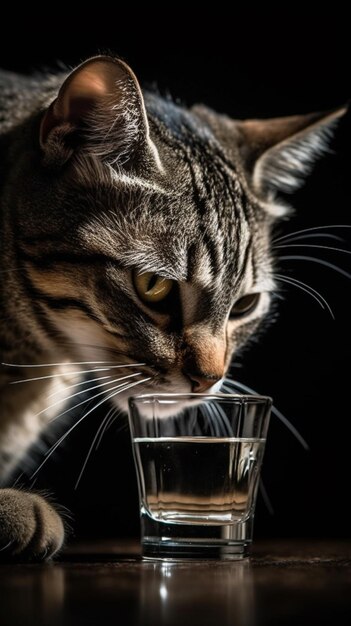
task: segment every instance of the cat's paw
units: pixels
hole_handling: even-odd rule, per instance
[[[47,559],[53,556],[61,547],[64,539],[64,527],[61,518],[51,505],[41,495],[8,488],[10,489],[0,489],[0,560],[10,560],[8,559],[38,561]]]

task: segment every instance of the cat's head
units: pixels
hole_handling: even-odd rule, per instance
[[[101,361],[99,376],[112,376],[103,383],[107,395],[115,395],[115,403],[125,410],[127,397],[134,392],[200,392],[218,390],[232,358],[254,333],[270,309],[271,295],[275,288],[271,242],[272,227],[288,210],[275,198],[280,191],[291,191],[298,187],[325,144],[341,111],[269,120],[235,121],[201,106],[188,110],[150,93],[143,96],[135,76],[127,65],[113,58],[99,57],[88,60],[65,79],[55,100],[38,117],[38,138],[34,142],[32,156],[20,173],[26,184],[26,197],[18,199],[19,247],[38,317],[55,344],[86,361]],[[128,366],[108,369],[109,365]]]

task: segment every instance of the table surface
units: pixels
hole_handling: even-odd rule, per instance
[[[160,624],[179,626],[213,625],[250,626],[262,625],[283,626],[310,624],[351,625],[351,542],[292,541],[257,542],[252,557],[241,562],[228,562],[212,561],[180,563],[145,562],[141,560],[137,541],[116,541],[73,545],[62,554],[59,561],[46,564],[1,564],[0,569],[0,626],[16,625],[75,626],[83,625],[106,626],[110,624],[154,626]]]

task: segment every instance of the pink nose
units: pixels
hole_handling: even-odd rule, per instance
[[[192,393],[204,393],[217,382],[220,380],[220,377],[213,375],[194,375],[191,373],[186,373],[187,377],[190,379],[192,387]]]

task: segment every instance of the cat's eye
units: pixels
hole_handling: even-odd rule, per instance
[[[174,284],[174,281],[160,276],[152,272],[145,272],[140,274],[137,270],[133,270],[133,280],[136,292],[141,300],[146,303],[149,304],[157,303],[163,301],[171,291]]]
[[[259,301],[260,297],[260,293],[251,293],[253,294],[248,294],[238,299],[233,306],[230,313],[230,318],[232,319],[241,317],[247,315],[255,309]]]

